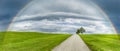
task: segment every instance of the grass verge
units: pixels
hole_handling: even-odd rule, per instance
[[[103,34],[99,35],[101,34],[93,34],[89,35],[87,34],[83,34],[85,35],[80,35],[82,38],[92,51],[120,51],[120,40],[119,39],[120,35],[116,35],[112,34],[114,35],[111,34],[107,35]]]

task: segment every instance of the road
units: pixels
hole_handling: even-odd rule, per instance
[[[79,35],[75,34],[73,35],[59,45],[57,46],[53,49],[51,50],[54,51],[91,51],[84,42]]]

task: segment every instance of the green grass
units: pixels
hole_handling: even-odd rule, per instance
[[[7,32],[3,43],[4,43],[3,50],[4,51],[51,51],[51,49],[52,49],[63,41],[70,36],[72,35],[66,34],[56,34],[44,33],[30,32]]]
[[[3,40],[4,34],[3,32],[0,32],[0,47],[1,45]]]
[[[101,34],[103,35],[97,34],[86,35],[88,34],[84,35],[86,34],[82,35],[80,35],[82,38],[92,51],[120,51],[120,40],[119,39],[120,35],[113,35],[111,34],[112,35],[107,35]],[[119,37],[118,38],[118,36],[119,36]]]
[[[2,47],[2,43],[3,41],[5,32],[0,32],[0,51]]]

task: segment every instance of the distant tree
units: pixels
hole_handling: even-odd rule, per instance
[[[79,29],[77,29],[76,34],[80,34],[79,33],[83,34],[85,31],[86,30],[82,27]]]
[[[79,34],[80,33],[80,29],[77,29],[76,34]]]

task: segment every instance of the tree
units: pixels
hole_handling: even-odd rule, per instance
[[[77,29],[76,34],[79,34],[80,33],[80,29]]]
[[[76,34],[80,34],[79,33],[83,34],[85,31],[86,30],[82,27],[79,29],[77,29]]]

